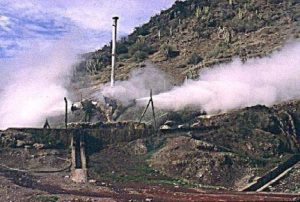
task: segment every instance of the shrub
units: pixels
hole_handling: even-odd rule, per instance
[[[149,29],[143,26],[141,27],[136,27],[135,30],[137,35],[145,36],[149,34],[150,34]]]
[[[122,61],[123,60],[129,59],[130,57],[131,56],[127,53],[123,53],[125,54],[120,54],[118,57],[118,59]]]
[[[224,42],[221,42],[219,43],[215,46],[213,50],[208,53],[208,57],[214,58],[218,58],[230,48],[229,44]]]
[[[170,45],[164,45],[161,47],[161,51],[166,58],[169,59],[167,58],[172,58],[177,56],[179,55],[179,51],[176,51],[174,47]]]
[[[128,52],[129,52],[130,55],[134,55],[137,51],[141,51],[146,53],[148,54],[152,54],[156,51],[151,47],[146,44],[147,43],[140,42],[136,42],[135,44],[130,47]]]
[[[123,43],[117,43],[116,50],[117,54],[121,54],[128,53],[128,49],[126,45]]]
[[[187,63],[190,64],[196,65],[197,64],[202,61],[203,61],[203,58],[197,54],[195,53],[193,53],[190,58],[189,58]]]
[[[146,52],[138,50],[138,51],[135,52],[133,56],[136,62],[137,61],[139,62],[144,60],[149,57],[147,56],[150,55]]]

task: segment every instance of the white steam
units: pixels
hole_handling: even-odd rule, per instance
[[[1,81],[6,78],[5,84],[2,83],[0,94],[0,128],[4,129],[8,127],[32,127],[37,126],[41,127],[43,123],[48,116],[56,115],[64,111],[64,102],[63,98],[69,96],[65,87],[67,81],[67,77],[75,58],[75,53],[70,47],[69,41],[57,41],[50,45],[44,45],[34,44],[29,51],[21,54],[9,61],[2,61],[0,64]]]
[[[232,63],[218,66],[200,71],[200,78],[196,81],[190,80],[182,86],[173,88],[171,91],[159,94],[153,97],[155,106],[161,109],[173,110],[177,110],[189,107],[206,110],[209,113],[223,112],[234,109],[261,104],[269,106],[275,103],[300,98],[300,42],[287,45],[282,51],[272,54],[272,56],[260,59],[250,59],[244,65],[236,58]],[[140,103],[144,103],[145,99],[139,99]]]
[[[126,105],[137,98],[143,97],[148,95],[149,97],[150,89],[152,89],[153,94],[157,94],[163,91],[170,89],[170,84],[166,78],[166,75],[161,71],[150,64],[147,64],[147,66],[143,68],[133,70],[130,74],[128,80],[124,81],[116,81],[114,87],[111,87],[109,82],[102,88],[101,92],[104,96],[116,99],[122,102],[122,104]]]

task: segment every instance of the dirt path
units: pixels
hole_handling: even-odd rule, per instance
[[[147,185],[130,183],[132,184],[107,184],[103,182],[100,182],[101,186],[94,184],[73,184],[70,179],[66,177],[68,173],[45,174],[39,175],[13,171],[1,170],[0,172],[0,201],[84,201],[246,201],[293,201],[300,200],[300,194],[266,193],[248,193],[221,191],[209,190],[191,189],[162,185]]]

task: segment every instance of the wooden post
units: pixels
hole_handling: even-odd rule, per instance
[[[154,121],[154,125],[155,131],[157,129],[156,120],[154,108],[154,104],[152,96],[152,88],[150,91],[150,99],[152,110],[153,117]]]
[[[67,130],[68,118],[68,102],[66,98],[67,97],[64,97],[65,105],[65,127]]]
[[[155,131],[157,126],[156,123],[156,119],[155,115],[154,106],[152,95],[152,88],[150,91],[150,98],[147,105],[140,118],[139,123],[141,123],[142,119],[144,116],[150,104],[151,104],[153,118],[154,120],[154,125]]]

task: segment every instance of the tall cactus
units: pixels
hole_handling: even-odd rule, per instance
[[[238,18],[241,19],[244,17],[244,13],[242,9],[240,8],[239,7],[238,14]]]
[[[232,38],[232,34],[231,34],[230,30],[226,29],[224,33],[224,39],[227,44],[230,43],[231,43]]]
[[[209,12],[209,8],[210,10],[209,6],[205,6],[203,9],[205,14],[207,15]]]
[[[158,37],[160,41],[161,38],[161,30],[159,28],[158,33]]]
[[[197,19],[198,18],[201,16],[201,8],[198,6],[195,13]]]

